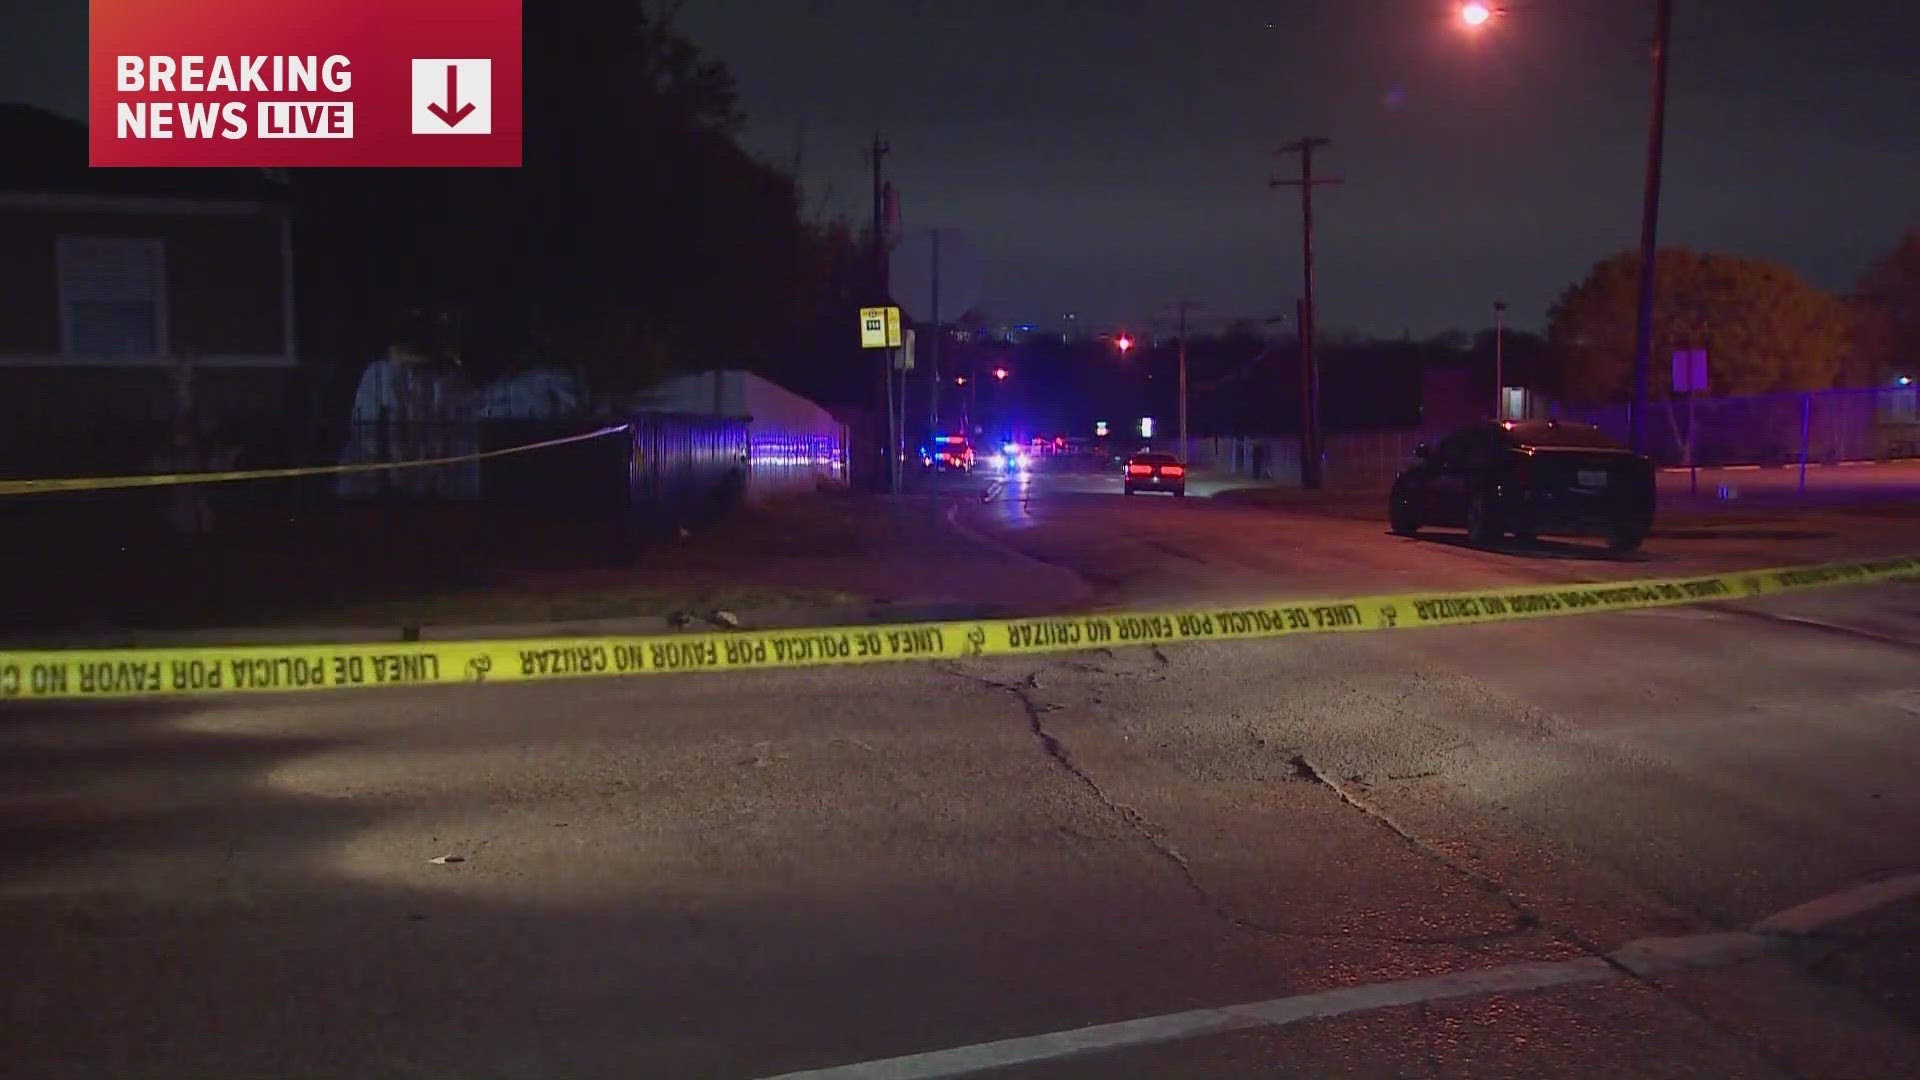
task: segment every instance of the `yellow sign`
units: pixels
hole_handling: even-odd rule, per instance
[[[901,313],[898,307],[861,308],[861,348],[894,348],[902,345]]]
[[[1468,592],[1351,597],[1165,612],[650,636],[173,648],[0,651],[0,706],[11,700],[130,698],[506,682],[977,658],[1217,640],[1262,639],[1296,635],[1405,630],[1733,601],[1829,587],[1920,577],[1920,558],[1909,557],[1683,578],[1491,588]]]

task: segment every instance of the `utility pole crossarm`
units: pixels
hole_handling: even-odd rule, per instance
[[[1301,179],[1270,179],[1269,188],[1286,187],[1308,188],[1344,184],[1344,177],[1313,177],[1311,167],[1314,151],[1331,146],[1331,140],[1324,137],[1307,137],[1281,146],[1277,152],[1285,154],[1297,154],[1301,156],[1303,169]]]

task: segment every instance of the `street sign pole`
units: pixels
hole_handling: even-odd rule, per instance
[[[898,446],[898,420],[896,415],[894,389],[894,363],[892,350],[882,350],[882,361],[886,369],[886,396],[888,415],[888,427],[885,447],[888,458],[888,482],[890,491],[895,497],[899,494],[901,486]]]
[[[899,373],[900,399],[896,405],[894,385],[894,368],[901,364],[900,349],[903,344],[900,308],[890,307],[861,308],[860,313],[861,347],[865,350],[877,350],[880,354],[886,378],[884,395],[888,413],[888,429],[885,447],[890,461],[888,472],[892,493],[898,497],[902,489],[902,458],[904,439],[906,370]]]
[[[1701,348],[1682,348],[1673,352],[1672,385],[1675,393],[1685,393],[1688,406],[1688,417],[1684,449],[1689,476],[1689,496],[1697,496],[1697,475],[1696,430],[1697,418],[1696,405],[1698,394],[1708,387],[1707,349]]]
[[[902,370],[900,374],[900,405],[899,409],[900,421],[899,443],[897,447],[896,457],[901,463],[901,469],[904,474],[905,451],[908,408],[908,399],[907,390],[910,365],[907,359],[908,355],[904,349],[897,349],[896,354],[901,356]],[[896,494],[900,493],[904,477],[896,488]]]
[[[1687,454],[1690,477],[1690,495],[1697,496],[1697,474],[1698,470],[1696,442],[1696,433],[1697,415],[1696,408],[1698,388],[1690,384],[1687,394],[1688,412],[1687,441]]]

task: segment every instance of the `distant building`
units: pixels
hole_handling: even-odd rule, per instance
[[[0,297],[0,471],[20,477],[142,470],[154,454],[190,443],[206,446],[235,442],[239,428],[283,428],[288,391],[297,372],[290,222],[277,182],[261,171],[87,169],[85,126],[24,105],[0,108]]]

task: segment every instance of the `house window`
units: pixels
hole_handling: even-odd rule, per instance
[[[122,359],[166,357],[168,351],[164,248],[162,240],[146,238],[64,237],[58,240],[57,255],[63,354],[76,357]]]

